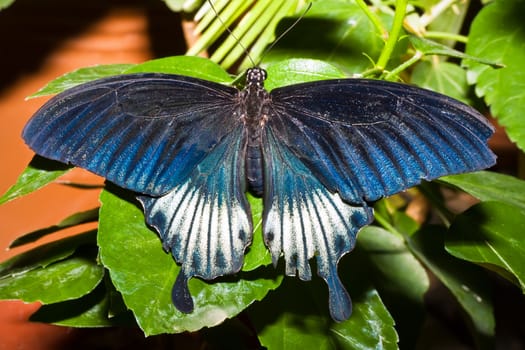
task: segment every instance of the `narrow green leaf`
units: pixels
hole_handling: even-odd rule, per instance
[[[452,293],[469,316],[480,339],[490,339],[494,334],[495,322],[489,292],[490,288],[486,276],[481,269],[476,266],[457,259],[450,255],[443,249],[444,241],[445,227],[439,226],[427,226],[408,239],[409,246],[417,257],[422,261],[424,265],[434,273],[437,277]]]
[[[0,278],[0,299],[20,299],[26,302],[33,302],[38,301],[44,304],[54,303],[67,300],[76,299],[92,291],[101,280],[104,274],[103,268],[96,263],[94,259],[79,255],[75,255],[64,260],[53,263],[47,266],[29,270],[22,273],[12,274]]]
[[[421,52],[425,55],[439,55],[463,59],[467,59],[486,65],[490,66],[494,68],[500,68],[504,66],[497,61],[488,60],[481,57],[476,57],[451,48],[447,46],[428,39],[422,38],[415,36],[410,35],[409,39],[412,44],[414,48]]]
[[[469,84],[475,84],[477,95],[484,98],[486,102],[490,107],[492,115],[496,117],[501,125],[504,126],[511,140],[515,142],[521,149],[525,151],[525,124],[522,119],[525,109],[525,64],[525,52],[523,45],[525,38],[525,26],[521,25],[525,11],[525,0],[497,0],[487,5],[476,15],[471,27],[466,52],[472,55],[503,63],[505,68],[495,69],[471,60],[464,60],[463,63],[468,69]]]
[[[2,204],[33,192],[57,179],[71,169],[71,167],[62,163],[35,156],[27,167],[18,178],[15,184],[6,191],[0,198],[0,204]]]
[[[134,204],[133,199],[122,194],[128,201],[122,199],[106,190],[101,193],[102,207],[100,213],[99,235],[100,259],[109,270],[113,284],[122,295],[127,307],[132,310],[139,325],[147,335],[192,331],[205,327],[215,326],[227,318],[233,317],[253,302],[264,298],[269,290],[277,288],[282,278],[274,273],[272,267],[268,272],[260,268],[256,271],[239,273],[235,276],[221,278],[211,284],[198,279],[192,279],[189,284],[190,290],[194,298],[195,310],[189,314],[183,314],[175,309],[171,300],[171,290],[176,276],[180,270],[170,254],[163,251],[158,235],[147,228],[141,210]]]
[[[232,23],[239,19],[253,3],[253,0],[245,1],[234,0],[236,1],[223,1],[215,3],[213,10],[210,4],[205,2],[195,17],[200,22],[196,28],[196,32],[200,32],[199,38],[187,52],[186,54],[190,56],[199,54],[215,42],[219,37],[225,33]]]
[[[455,175],[441,177],[439,180],[457,187],[466,192],[483,201],[497,201],[506,203],[520,208],[525,209],[525,181],[512,176],[486,171],[481,171],[472,173]]]
[[[295,5],[297,1],[290,1],[276,0],[272,1],[264,0],[262,1],[256,1],[251,7],[249,1],[240,1],[236,3],[246,6],[246,9],[240,7],[236,15],[241,17],[242,25],[237,25],[232,32],[213,53],[210,59],[216,62],[221,62],[222,66],[226,68],[230,67],[246,53],[246,48],[250,48],[250,55],[253,60],[257,60],[260,58],[253,53],[253,49],[258,45],[257,51],[261,52],[274,37],[274,31],[278,21],[287,14],[287,11],[282,14],[278,11],[286,2],[290,8]],[[261,41],[261,35],[266,30],[270,30],[271,36],[265,40]],[[228,7],[235,3],[235,1],[230,1]],[[221,20],[217,16],[216,20]],[[226,7],[223,11],[227,12]]]
[[[90,210],[82,212],[76,213],[66,218],[57,224],[52,226],[34,231],[19,237],[14,240],[9,246],[9,248],[13,248],[21,246],[30,243],[32,243],[46,236],[60,231],[67,228],[83,224],[85,223],[94,222],[98,220],[98,212],[99,208],[95,208]]]
[[[301,12],[302,11],[301,7],[304,2],[295,0],[293,1],[283,0],[276,12],[266,11],[263,12],[264,16],[272,18],[271,19],[262,31],[261,31],[253,26],[251,30],[247,35],[254,37],[256,40],[250,49],[249,52],[239,66],[240,71],[247,69],[253,66],[254,62],[257,64],[264,58],[264,54],[270,49],[270,44],[276,40],[276,28],[281,21],[285,18],[294,15],[297,11]],[[232,61],[234,57],[230,54],[226,59]],[[267,1],[273,5],[275,1]]]
[[[32,98],[56,94],[73,87],[96,79],[121,74],[134,65],[128,64],[111,64],[109,65],[97,65],[97,66],[81,68],[71,72],[67,73],[60,77],[52,81],[35,93],[27,97]]]
[[[525,209],[500,202],[484,202],[474,206],[459,216],[452,224],[446,237],[446,248],[450,253],[459,258],[477,263],[483,266],[491,268],[516,284],[525,292],[525,265],[522,260],[525,255],[525,248],[523,243],[525,235]]]

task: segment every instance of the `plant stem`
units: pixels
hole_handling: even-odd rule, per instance
[[[404,17],[405,17],[408,0],[396,0],[394,19],[391,31],[379,58],[377,62],[376,67],[382,70],[384,70],[386,67],[399,38],[403,25]]]
[[[402,71],[406,69],[410,66],[415,63],[423,57],[423,53],[420,51],[416,51],[414,55],[409,59],[404,62],[400,65],[385,75],[384,79],[387,80],[391,80],[395,77],[399,75]]]
[[[437,17],[446,10],[452,5],[458,1],[459,0],[442,0],[430,9],[431,10],[424,14],[420,17],[420,22],[421,26],[425,28]]]
[[[376,221],[385,229],[395,235],[403,239],[404,239],[404,235],[400,232],[392,225],[389,222],[386,218],[381,215],[376,211],[374,211],[374,216]]]
[[[463,43],[467,43],[469,38],[463,35],[445,32],[429,31],[424,34],[425,39],[426,38],[427,38],[448,39]]]
[[[365,14],[373,24],[377,31],[381,36],[383,38],[386,40],[388,37],[388,32],[383,26],[380,20],[376,14],[370,10],[370,9],[364,0],[355,0],[358,5]]]

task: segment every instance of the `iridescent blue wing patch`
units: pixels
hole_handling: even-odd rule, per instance
[[[159,74],[131,74],[97,80],[68,90],[56,96],[39,109],[24,128],[23,137],[27,144],[39,155],[87,169],[124,188],[150,195],[162,195],[187,179],[196,165],[200,163],[224,136],[229,134],[241,124],[233,116],[234,98],[238,93],[238,89],[198,79],[183,76]]]
[[[361,227],[371,222],[373,218],[372,210],[364,203],[358,206],[345,203],[338,194],[329,192],[326,188],[287,147],[276,138],[273,130],[268,128],[265,134],[264,143],[265,175],[263,229],[265,243],[270,251],[275,265],[283,252],[286,275],[297,276],[303,280],[310,280],[312,276],[308,260],[316,256],[318,273],[326,282],[329,288],[329,307],[332,318],[337,321],[347,320],[351,312],[351,301],[337,274],[337,266],[340,258],[354,248],[357,232]]]
[[[473,109],[451,98],[426,90],[402,84],[374,80],[352,79],[342,79],[300,84],[274,89],[271,93],[273,111],[269,123],[278,140],[288,146],[292,153],[303,162],[329,191],[339,193],[344,200],[351,203],[374,201],[418,184],[423,180],[430,180],[448,174],[462,173],[487,168],[495,163],[495,157],[488,147],[487,140],[493,133],[493,128],[483,116]]]

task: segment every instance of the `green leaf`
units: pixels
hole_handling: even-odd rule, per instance
[[[124,200],[106,190],[101,193],[101,209],[98,241],[100,249],[100,257],[103,264],[109,269],[112,281],[117,289],[121,293],[128,308],[132,310],[139,325],[147,335],[192,331],[205,327],[215,326],[227,318],[235,316],[254,301],[262,299],[269,290],[277,288],[281,281],[281,277],[260,269],[250,272],[241,272],[236,275],[219,279],[211,284],[195,278],[190,281],[189,288],[194,299],[195,309],[191,314],[183,314],[175,309],[171,300],[171,291],[176,276],[180,269],[174,261],[171,255],[163,251],[159,237],[145,226],[142,211],[133,203],[133,199]]]
[[[267,69],[268,78],[265,84],[266,89],[270,91],[275,88],[286,85],[290,85],[299,83],[329,79],[346,78],[345,74],[338,68],[328,63],[322,61],[310,59],[289,59],[270,65]]]
[[[170,74],[177,74],[222,83],[231,83],[233,79],[231,77],[225,70],[215,63],[207,59],[201,57],[179,56],[170,57],[152,60],[134,66],[122,72],[127,74],[131,73],[154,72]]]
[[[96,241],[96,231],[89,232],[80,234],[43,245],[17,255],[0,264],[0,278],[21,274],[39,268],[44,268],[55,262],[59,261],[71,256],[76,251],[78,247],[85,245],[94,245]]]
[[[0,10],[4,9],[8,7],[13,3],[14,3],[14,0],[0,0]]]
[[[2,204],[28,194],[37,190],[55,180],[70,170],[71,167],[62,163],[35,156],[28,166],[19,177],[14,185],[7,190],[0,198],[0,204]]]
[[[422,38],[415,36],[410,35],[409,39],[415,49],[421,52],[425,55],[439,55],[463,59],[467,59],[486,65],[490,66],[494,68],[501,68],[502,64],[498,63],[497,61],[493,61],[479,57],[472,56],[451,48],[447,46],[428,39]]]
[[[137,65],[125,64],[100,65],[91,67],[82,68],[66,74],[52,81],[33,95],[29,96],[30,98],[59,93],[65,90],[84,83],[100,78],[122,74],[146,72],[157,72],[171,74],[179,74],[219,82],[223,82],[230,83],[232,80],[228,73],[219,66],[209,60],[199,57],[175,56],[152,60]],[[199,70],[194,68],[199,66]]]
[[[109,317],[110,299],[107,291],[104,287],[104,283],[100,283],[92,292],[78,299],[70,300],[52,304],[44,305],[29,318],[33,322],[41,322],[70,327],[105,327],[109,326],[133,324],[133,321],[129,319],[129,315],[123,314],[116,317]]]
[[[525,0],[497,0],[487,5],[478,13],[471,26],[466,52],[472,55],[503,63],[505,68],[495,69],[470,60],[464,60],[464,64],[468,69],[467,77],[470,84],[476,84],[476,92],[478,96],[483,97],[490,107],[492,115],[496,117],[501,125],[504,126],[511,140],[515,142],[521,149],[525,151],[525,124],[522,119],[525,111],[525,67],[525,52],[523,45],[525,38],[525,27],[521,24],[525,10]]]
[[[34,231],[19,237],[14,240],[9,246],[9,248],[13,248],[21,246],[30,243],[32,243],[46,236],[60,231],[67,228],[79,225],[90,222],[94,222],[98,220],[98,214],[99,208],[95,208],[90,210],[73,214],[74,215],[69,216],[57,224],[52,226]]]
[[[426,270],[408,249],[403,238],[393,234],[377,226],[367,226],[359,232],[356,249],[350,254],[361,254],[369,267],[369,273],[367,274],[374,284],[396,322],[396,328],[399,332],[403,347],[412,347],[407,344],[415,344],[419,328],[424,320],[424,296],[429,287],[429,280]]]
[[[380,54],[384,44],[376,29],[369,19],[355,2],[339,0],[316,1],[311,8],[304,16],[272,49],[265,57],[264,62],[276,62],[295,57],[299,57],[322,60],[336,65],[348,74],[360,73],[372,65],[369,57],[376,59]],[[281,20],[276,32],[281,33],[290,28],[292,24],[297,18],[289,17]],[[392,19],[391,15],[382,15],[386,27],[390,27]],[[396,66],[399,61],[400,52],[396,52],[392,59],[391,66]],[[403,48],[405,44],[399,44],[399,49]]]
[[[508,175],[485,171],[481,171],[472,173],[455,175],[442,177],[438,180],[457,187],[466,192],[483,201],[497,201],[506,203],[520,208],[525,209],[525,181]]]
[[[33,302],[38,301],[44,304],[54,303],[78,298],[92,291],[101,280],[104,274],[103,268],[97,264],[93,258],[91,259],[81,255],[74,255],[66,259],[56,262],[47,266],[29,270],[22,273],[13,273],[0,278],[0,299],[20,299],[26,302]]]
[[[443,61],[434,60],[432,61],[420,61],[415,66],[411,78],[411,83],[419,86],[420,87],[436,91],[442,93],[468,104],[467,94],[469,87],[466,80],[466,72],[462,68],[455,64]]]
[[[378,276],[374,276],[376,281],[375,284],[395,294],[403,295],[405,299],[418,303],[423,302],[423,296],[428,289],[429,285],[428,277],[424,267],[420,263],[407,248],[403,239],[377,226],[367,226],[360,231],[358,236],[357,245],[358,249],[365,253],[376,269]]]
[[[200,5],[204,0],[163,0],[170,9],[175,12],[186,12],[186,13],[195,11]]]
[[[523,261],[525,250],[523,243],[525,235],[525,209],[500,202],[484,202],[476,205],[457,217],[452,224],[446,237],[446,248],[450,253],[459,258],[477,263],[481,265],[492,269],[519,286],[525,294],[525,265]]]
[[[33,98],[43,96],[56,94],[73,87],[96,79],[121,74],[134,65],[128,64],[111,64],[109,65],[100,65],[89,67],[81,68],[71,72],[67,73],[60,77],[52,81],[35,93],[29,96],[28,98]]]
[[[255,197],[248,193],[247,195],[252,214],[253,230],[253,240],[245,256],[244,263],[242,270],[245,271],[250,271],[262,266],[268,265],[272,263],[271,255],[270,253],[264,244],[263,240],[262,227],[263,199]]]
[[[397,349],[396,345],[398,338],[394,328],[394,322],[382,302],[376,290],[363,284],[352,283],[353,313],[349,320],[339,323],[334,322],[328,315],[326,285],[318,278],[308,282],[303,282],[289,277],[278,290],[270,294],[263,302],[254,305],[247,311],[257,331],[261,344],[269,349],[313,349],[317,350],[330,349]]]
[[[446,229],[441,226],[427,226],[408,239],[409,246],[414,253],[423,263],[452,293],[469,316],[479,337],[483,340],[492,337],[494,333],[495,322],[489,292],[490,288],[486,276],[480,268],[455,258],[447,253],[443,248],[444,244],[444,236]]]

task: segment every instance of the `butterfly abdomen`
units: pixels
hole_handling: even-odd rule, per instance
[[[246,161],[245,165],[246,173],[246,179],[248,183],[249,188],[252,193],[259,196],[263,194],[263,178],[262,174],[263,164],[262,153],[261,149],[260,144],[257,145],[249,142],[249,138],[246,147]]]
[[[245,163],[246,179],[251,192],[256,195],[262,195],[263,191],[263,164],[262,141],[262,133],[265,123],[261,118],[253,118],[247,117],[245,120],[245,146],[246,144]],[[258,114],[261,115],[265,114],[259,109]]]

